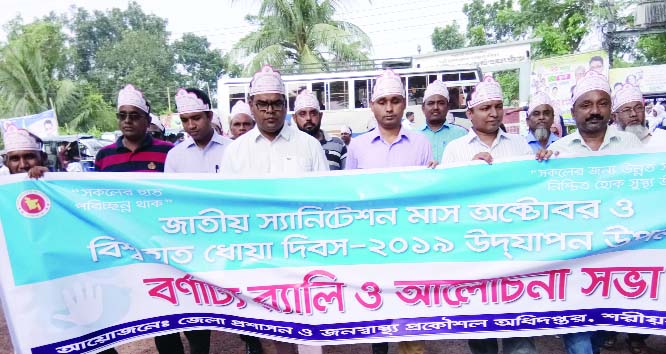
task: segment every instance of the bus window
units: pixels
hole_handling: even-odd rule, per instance
[[[426,82],[427,78],[426,76],[410,76],[408,79],[408,91],[407,89],[408,97],[408,105],[420,105],[423,100],[424,94],[427,84]]]
[[[231,109],[234,105],[237,102],[242,100],[247,102],[245,94],[245,86],[241,86],[231,85],[233,86],[229,86],[229,108]]]
[[[438,76],[435,74],[430,74],[432,75],[428,75],[428,84],[429,84],[437,80]]]
[[[355,80],[354,82],[355,102],[354,108],[369,108],[370,92],[370,84],[371,80]]]
[[[347,81],[334,81],[329,83],[330,97],[330,110],[334,110],[349,109],[349,94],[348,85]]]
[[[460,75],[460,80],[469,80],[473,81],[478,79],[477,78],[476,72],[462,72]]]
[[[449,97],[449,109],[459,109],[463,108],[465,100],[464,101],[464,96],[463,94],[461,98],[461,93],[463,89],[462,87],[448,87]]]
[[[460,80],[459,75],[460,77],[459,73],[445,73],[444,72],[442,81],[446,82],[449,81],[458,81]]]
[[[328,106],[325,94],[325,83],[323,82],[313,82],[312,85],[312,91],[316,96],[319,102],[322,111],[328,109]]]
[[[288,111],[292,111],[294,110],[294,106],[295,100],[298,94],[304,90],[308,88],[307,87],[304,83],[289,83],[291,84],[287,84],[287,93],[288,107]]]

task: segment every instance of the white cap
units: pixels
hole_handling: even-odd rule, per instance
[[[3,137],[5,146],[5,151],[6,153],[25,150],[41,151],[43,143],[40,138],[25,129],[17,129],[17,130],[5,133]]]
[[[543,105],[549,105],[553,110],[555,117],[559,116],[559,110],[558,112],[556,106],[553,102],[548,94],[540,91],[536,93],[531,97],[527,112],[527,116],[531,115],[531,114],[538,106]]]
[[[620,89],[616,91],[613,97],[612,102],[612,111],[615,112],[623,105],[630,102],[643,102],[643,97],[642,93],[639,88],[633,85],[629,84],[624,84]]]
[[[588,70],[585,75],[577,82],[573,92],[571,103],[574,104],[580,97],[586,93],[597,90],[603,91],[611,95],[611,89],[607,77],[593,70]]]
[[[234,105],[231,110],[231,114],[230,115],[231,119],[235,118],[236,115],[241,114],[245,114],[249,116],[250,118],[254,120],[251,110],[250,106],[248,104],[241,100],[242,101],[237,101]]]
[[[345,125],[343,125],[340,129],[340,133],[343,134],[341,133],[346,133],[351,135],[352,133],[352,132],[351,128]]]
[[[261,70],[254,74],[250,84],[250,96],[253,96],[257,94],[268,93],[275,93],[285,95],[285,87],[280,74],[278,71],[274,71],[271,66],[265,65]]]
[[[294,105],[294,111],[295,113],[303,109],[307,108],[311,108],[316,109],[318,112],[320,109],[319,101],[315,95],[307,90],[304,90],[296,97]]]
[[[405,97],[404,87],[401,80],[399,75],[389,69],[385,69],[379,77],[377,77],[374,85],[372,94],[371,101],[374,102],[380,98],[390,95],[399,95]]]
[[[119,91],[118,97],[117,108],[119,110],[121,106],[130,105],[138,108],[147,113],[149,113],[149,110],[147,102],[144,97],[142,92],[138,90],[132,85],[128,83],[123,89]]]
[[[204,103],[204,101],[200,98],[193,92],[189,92],[185,89],[181,88],[177,92],[175,96],[175,100],[177,108],[178,113],[182,114],[200,112],[205,112],[212,111],[210,105]]]
[[[438,79],[429,84],[426,89],[424,93],[423,102],[427,101],[431,96],[436,95],[440,95],[444,97],[449,102],[449,92],[447,87],[445,83]]]
[[[161,121],[159,117],[154,114],[151,113],[150,115],[151,119],[151,124],[153,124],[157,126],[161,131],[165,131],[165,127]]]
[[[471,94],[471,98],[468,104],[468,108],[472,108],[486,102],[500,100],[498,101],[503,101],[503,95],[501,87],[498,82],[494,80],[491,76],[486,76],[483,81],[478,83]]]

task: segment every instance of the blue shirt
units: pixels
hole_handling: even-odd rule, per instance
[[[432,148],[432,156],[436,159],[441,158],[446,145],[453,140],[468,134],[467,130],[461,126],[445,123],[437,131],[433,131],[427,124],[419,130],[428,138]]]
[[[526,137],[527,141],[529,145],[535,153],[542,149],[541,143],[536,139],[531,131],[529,131],[527,136]],[[547,148],[554,142],[559,139],[559,137],[551,132],[547,143],[546,148]]]

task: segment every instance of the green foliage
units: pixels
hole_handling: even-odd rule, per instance
[[[519,70],[508,70],[494,73],[494,77],[501,86],[502,87],[504,102],[507,105],[513,105],[514,101],[519,99]]]
[[[666,64],[666,33],[662,33],[660,34],[654,34],[642,36],[638,39],[636,46],[640,52],[640,59],[642,59],[644,63],[649,65],[660,64]]]
[[[453,21],[453,23],[442,28],[436,26],[431,37],[432,43],[435,50],[439,51],[456,49],[461,48],[465,46],[465,36],[460,32],[460,28],[456,21]]]
[[[247,35],[238,42],[235,47],[239,56],[253,55],[251,61],[245,68],[245,74],[252,74],[265,64],[281,67],[292,65],[295,70],[306,72],[318,72],[326,69],[329,62],[347,62],[367,60],[371,45],[369,37],[358,27],[348,22],[334,20],[335,4],[328,0],[262,0],[258,16],[248,16],[248,21],[259,26],[258,30]]]
[[[175,61],[177,66],[185,71],[181,81],[181,86],[194,87],[203,87],[208,83],[212,91],[215,91],[217,87],[217,79],[219,75],[227,74],[227,69],[229,58],[222,55],[222,51],[211,49],[207,38],[190,33],[185,33],[181,39],[173,43],[172,47],[175,57]]]

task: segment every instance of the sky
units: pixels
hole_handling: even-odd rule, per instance
[[[430,36],[436,26],[442,27],[456,20],[463,30],[466,24],[466,18],[462,12],[463,4],[470,0],[373,0],[368,2],[356,1],[348,1],[346,6],[338,10],[336,19],[352,22],[365,31],[371,38],[373,45],[372,57],[376,59],[410,56],[418,54],[417,48],[420,44],[422,54],[433,51]],[[214,0],[194,1],[189,3],[160,0],[138,0],[145,13],[152,13],[168,20],[168,29],[172,34],[172,40],[178,39],[183,33],[191,32],[208,38],[213,47],[227,52],[239,38],[252,31],[253,27],[247,24],[244,19],[246,14],[256,14],[260,0],[246,1]],[[0,12],[0,24],[5,24],[17,15],[21,16],[26,23],[52,12],[65,13],[73,5],[92,10],[103,10],[115,7],[126,8],[129,0],[3,0],[3,8]],[[5,40],[6,34],[0,31],[0,39]]]

